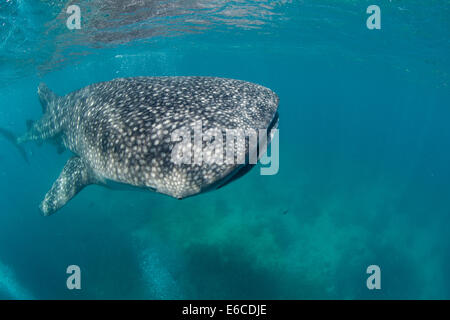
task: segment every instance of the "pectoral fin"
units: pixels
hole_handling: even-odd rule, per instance
[[[40,208],[45,217],[54,213],[63,206],[86,186],[96,182],[95,176],[89,166],[79,157],[76,156],[69,159],[65,165],[60,175],[46,195],[40,206]]]

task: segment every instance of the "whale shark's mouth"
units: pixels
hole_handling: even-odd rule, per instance
[[[248,157],[246,157],[246,162],[237,168],[231,173],[222,179],[215,183],[212,189],[219,189],[240,178],[249,172],[255,165],[248,162]],[[278,110],[274,116],[268,127],[267,132],[267,144],[265,148],[270,144],[271,140],[271,133],[272,129],[276,129],[278,125],[279,117]],[[259,140],[257,145],[258,155],[263,155],[260,152]]]

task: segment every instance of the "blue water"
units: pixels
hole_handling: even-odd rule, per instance
[[[450,1],[350,0],[221,1],[217,0],[167,1],[50,1],[1,0],[0,5],[0,126],[19,134],[25,132],[25,119],[38,119],[42,113],[36,93],[38,84],[43,81],[55,92],[62,95],[92,83],[125,76],[197,75],[228,77],[255,82],[271,88],[280,96],[280,171],[274,176],[261,176],[258,169],[220,190],[179,201],[152,192],[116,191],[90,185],[52,217],[42,217],[37,206],[58,175],[71,153],[58,154],[52,145],[26,144],[29,165],[6,139],[0,138],[0,299],[104,299],[224,299],[307,299],[450,298],[450,194],[450,89]],[[82,269],[82,291],[66,289],[66,267],[75,264]],[[67,5],[78,4],[82,11],[82,30],[66,29]],[[381,30],[366,29],[366,8],[373,3],[381,7]],[[373,263],[381,268],[381,290],[366,289],[366,268]]]

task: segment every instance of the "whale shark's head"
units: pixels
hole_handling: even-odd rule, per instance
[[[152,167],[155,172],[152,181],[155,191],[180,199],[220,188],[248,173],[265,151],[272,138],[271,131],[277,128],[279,118],[278,111],[279,99],[275,92],[265,87],[250,83],[239,81],[239,86],[227,89],[230,92],[226,99],[212,99],[213,104],[198,109],[191,122],[184,122],[183,126],[175,126],[176,130],[171,131],[160,141],[168,141],[167,137],[170,136],[170,141],[167,145],[164,153],[158,154],[159,160],[153,160],[156,165]],[[218,92],[220,88],[212,88]]]

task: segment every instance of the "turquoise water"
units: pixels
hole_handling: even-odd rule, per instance
[[[450,56],[450,2],[401,0],[349,1],[243,1],[198,0],[186,1],[39,1],[1,0],[0,5],[0,126],[19,134],[25,132],[25,119],[38,119],[42,113],[36,93],[40,81],[62,95],[92,83],[127,76],[198,75],[234,78],[258,83],[274,90],[280,96],[280,171],[274,176],[261,176],[258,169],[220,190],[179,201],[152,192],[116,191],[90,185],[52,217],[41,217],[37,206],[58,175],[71,153],[57,154],[53,145],[25,145],[31,163],[27,164],[8,141],[0,137],[0,299],[100,299],[104,298],[145,299],[303,299],[450,298],[450,242],[448,236],[450,221],[450,92],[449,88]],[[75,264],[82,269],[82,291],[66,289],[66,267]],[[81,6],[81,30],[67,30],[65,9],[70,3]],[[381,7],[381,30],[366,29],[366,8],[373,3]],[[366,289],[366,268],[373,263],[381,267],[381,290]]]

